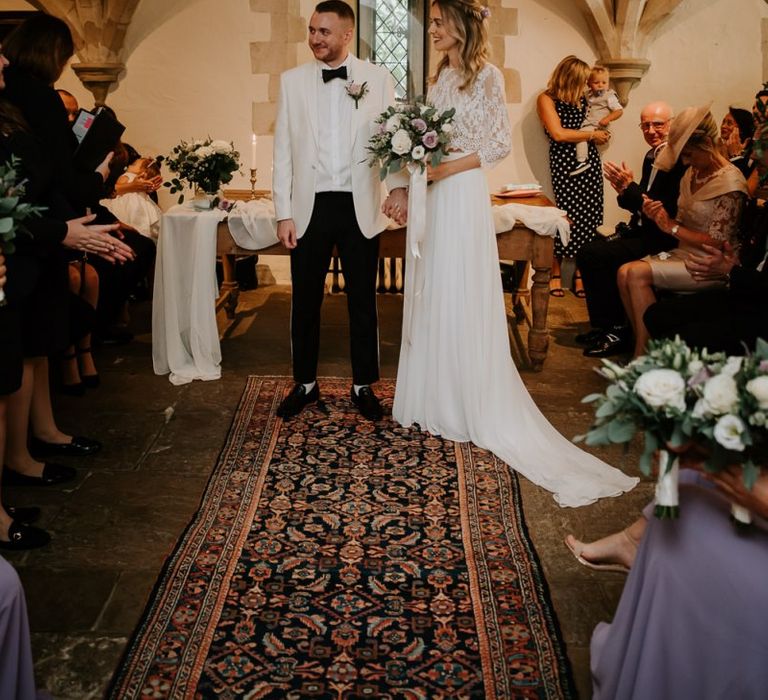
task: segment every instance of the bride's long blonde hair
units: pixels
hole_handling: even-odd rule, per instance
[[[436,5],[440,8],[443,19],[451,35],[459,44],[459,65],[458,70],[463,80],[460,89],[464,90],[473,84],[477,76],[487,62],[490,54],[488,37],[487,20],[490,14],[488,8],[478,0],[433,0],[432,6]],[[438,63],[435,74],[430,80],[433,84],[449,63],[447,54]]]

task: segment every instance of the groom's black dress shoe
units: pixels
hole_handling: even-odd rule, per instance
[[[366,419],[373,421],[379,421],[383,416],[383,409],[377,397],[369,386],[362,386],[357,394],[355,393],[354,386],[351,390],[351,398],[352,402]]]
[[[33,457],[41,457],[54,455],[59,456],[84,456],[96,453],[101,450],[102,444],[96,440],[80,436],[74,436],[70,443],[61,444],[59,443],[51,443],[32,437],[30,440],[29,450]]]
[[[614,355],[627,353],[632,350],[632,338],[627,334],[623,334],[608,332],[594,344],[583,351],[583,356],[594,358],[602,358]]]
[[[280,418],[290,418],[300,413],[307,405],[318,401],[320,397],[318,384],[316,382],[314,386],[308,393],[303,384],[296,384],[289,394],[284,398],[278,407],[276,413]]]
[[[72,467],[46,462],[43,469],[41,476],[29,476],[13,470],[4,466],[3,469],[2,481],[4,485],[33,486],[38,486],[53,485],[70,481],[76,477],[77,471]]]

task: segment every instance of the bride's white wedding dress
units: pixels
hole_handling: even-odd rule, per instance
[[[637,481],[582,450],[559,433],[540,412],[524,386],[511,357],[490,198],[484,171],[476,168],[431,184],[427,197],[427,231],[419,259],[407,252],[403,333],[393,411],[394,420],[407,427],[415,423],[431,433],[456,441],[470,441],[492,452],[525,477],[552,492],[561,506],[580,506],[630,490]],[[497,68],[489,64],[482,69],[471,89],[460,91],[460,75],[450,67],[443,70],[428,96],[439,109],[457,108],[451,147],[460,151],[453,158],[477,152],[484,168],[505,157],[510,149],[510,133],[502,76]]]

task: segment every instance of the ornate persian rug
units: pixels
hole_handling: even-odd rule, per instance
[[[293,382],[285,377],[251,377],[199,510],[167,562],[148,607],[111,685],[111,698],[305,698],[433,700],[447,698],[575,698],[568,664],[538,560],[524,525],[517,476],[493,456],[468,444],[456,444],[385,420],[375,425],[360,418],[349,402],[349,379],[321,379],[325,404],[284,423],[274,413]],[[376,389],[390,407],[395,383],[384,380]]]

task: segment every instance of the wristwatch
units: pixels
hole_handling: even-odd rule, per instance
[[[674,237],[677,237],[680,227],[680,225],[676,223],[670,230],[670,234]]]

